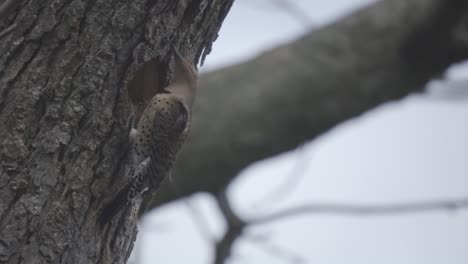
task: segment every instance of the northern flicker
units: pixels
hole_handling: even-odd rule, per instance
[[[130,132],[132,143],[132,160],[133,168],[130,173],[130,182],[115,195],[111,202],[107,204],[102,213],[102,220],[107,221],[121,209],[125,204],[147,188],[153,193],[158,189],[163,179],[169,174],[188,133],[190,127],[191,111],[196,90],[197,72],[192,63],[182,57],[175,48],[174,81],[151,99],[137,124],[137,128]]]

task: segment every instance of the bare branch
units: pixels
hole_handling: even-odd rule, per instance
[[[209,228],[202,214],[195,206],[190,199],[184,199],[183,201],[192,217],[194,223],[197,227],[203,239],[210,242],[214,240]]]
[[[464,208],[468,208],[468,198],[465,198],[457,200],[446,200],[423,202],[392,204],[370,205],[337,204],[307,204],[291,208],[265,216],[252,219],[246,222],[256,225],[263,224],[305,214],[337,214],[342,215],[346,214],[351,215],[372,215],[395,214],[404,214],[417,213],[431,211],[435,211],[448,210],[452,211]]]
[[[307,204],[287,209],[265,216],[258,217],[247,220],[243,220],[234,212],[229,203],[225,190],[217,196],[218,205],[227,223],[227,228],[222,238],[216,244],[214,264],[222,264],[231,254],[232,248],[237,239],[241,237],[245,229],[252,226],[264,224],[296,216],[307,214],[326,214],[355,215],[360,216],[394,214],[406,214],[423,212],[448,210],[453,211],[460,209],[468,208],[468,198],[407,203],[395,204],[380,204],[370,205],[348,204],[334,204],[330,203],[316,204]],[[274,252],[276,255],[288,258],[296,263],[301,263],[303,259],[285,250],[281,250],[270,244],[266,245],[266,239],[247,236],[252,241],[259,242],[269,252]]]
[[[223,190],[217,197],[217,202],[220,209],[227,223],[227,227],[226,231],[221,239],[216,244],[215,256],[214,261],[215,264],[221,264],[231,255],[231,251],[233,246],[235,242],[242,234],[246,226],[246,223],[238,217],[230,206],[229,201],[227,197],[226,190]]]
[[[248,5],[253,8],[257,11],[266,12],[272,12],[270,11],[285,13],[289,17],[294,20],[305,29],[310,29],[315,27],[310,15],[305,12],[294,3],[289,0],[270,0],[260,3],[257,1],[248,0],[239,2],[246,5]]]
[[[244,221],[240,219],[234,211],[231,206],[225,190],[224,190],[218,194],[217,199],[217,203],[220,209],[220,210],[227,221],[229,225],[237,226],[238,225],[242,225]]]
[[[248,62],[209,73],[201,77],[195,110],[190,138],[185,145],[174,171],[174,180],[180,183],[180,192],[176,193],[166,186],[162,188],[154,201],[154,207],[199,192],[205,192],[215,195],[231,182],[243,169],[255,162],[290,150],[308,140],[313,140],[343,122],[357,116],[383,103],[402,98],[421,89],[430,79],[445,71],[449,65],[468,58],[468,51],[463,43],[454,43],[452,33],[465,18],[468,2],[460,0],[454,1],[433,0],[427,1],[389,1],[380,1],[337,22],[311,32],[294,42],[275,48]]]
[[[255,242],[256,245],[261,246],[262,249],[267,253],[271,255],[276,257],[285,259],[289,261],[291,263],[298,264],[307,263],[306,259],[302,256],[297,253],[291,251],[264,239],[263,238],[257,239],[254,237],[250,236],[246,236],[244,237],[249,238],[250,241]]]
[[[274,3],[273,4],[277,6],[279,10],[286,12],[300,24],[304,27],[307,28],[310,26],[311,22],[309,15],[292,2],[288,0],[270,0]]]
[[[266,204],[270,205],[275,203],[273,201],[279,201],[284,198],[288,196],[291,192],[295,190],[306,174],[308,163],[307,161],[311,158],[307,153],[307,148],[304,143],[296,148],[295,154],[296,158],[294,166],[291,171],[287,176],[278,186],[259,201],[252,205],[253,208],[260,208]]]

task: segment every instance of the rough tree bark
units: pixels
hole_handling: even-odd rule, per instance
[[[166,182],[153,206],[157,207],[177,199],[199,192],[219,193],[247,166],[256,161],[293,149],[299,145],[318,136],[344,121],[357,116],[381,104],[401,98],[411,93],[420,91],[429,80],[443,72],[449,65],[468,58],[468,2],[460,0],[453,1],[435,0],[384,0],[355,13],[335,23],[310,33],[295,42],[273,49],[248,62],[218,70],[202,76],[189,139],[177,164],[172,182]]]
[[[46,0],[0,1],[0,9],[4,15],[0,16],[0,256],[1,263],[124,263],[130,254],[136,234],[136,210],[129,210],[106,226],[97,225],[97,217],[105,199],[111,195],[123,176],[123,168],[128,142],[126,122],[128,115],[128,101],[140,104],[142,94],[149,97],[169,82],[171,77],[171,61],[169,40],[197,62],[209,53],[223,20],[232,4],[232,0],[141,0],[125,1],[103,0]],[[153,86],[141,91],[139,86],[142,68],[157,77],[151,79]],[[124,100],[122,90],[127,87],[137,87],[129,93],[129,100]],[[145,63],[151,60],[156,61],[154,69],[145,68]],[[133,208],[137,208],[142,201],[136,201]]]

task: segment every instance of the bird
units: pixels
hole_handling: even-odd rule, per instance
[[[136,128],[132,128],[129,134],[131,141],[131,160],[132,168],[129,173],[129,182],[113,196],[109,203],[105,206],[101,214],[101,222],[107,222],[124,207],[127,202],[131,202],[138,194],[143,192],[147,189],[153,194],[158,190],[164,178],[169,175],[190,129],[191,116],[197,85],[198,73],[194,65],[180,54],[176,48],[172,45],[175,54],[174,75],[173,81],[160,92],[153,96],[141,115]]]

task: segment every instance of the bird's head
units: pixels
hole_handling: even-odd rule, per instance
[[[174,79],[172,83],[166,90],[178,97],[190,108],[192,107],[194,100],[196,92],[198,76],[198,72],[192,61],[182,56],[175,47],[173,47],[175,54]]]

